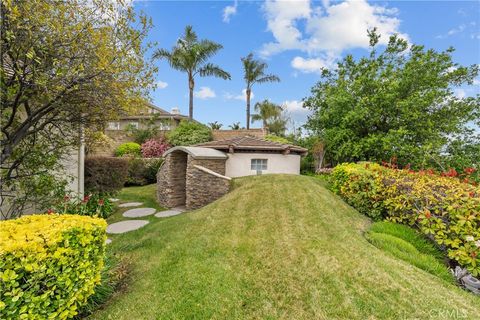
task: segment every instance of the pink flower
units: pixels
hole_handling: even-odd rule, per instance
[[[99,199],[98,201],[98,205],[101,206],[105,205],[104,204],[104,199]]]
[[[152,158],[161,157],[166,150],[170,148],[170,146],[164,140],[160,140],[150,139],[143,143],[141,147],[142,156],[145,158]]]
[[[89,195],[85,195],[82,202],[85,203],[86,203],[90,200],[90,196]]]

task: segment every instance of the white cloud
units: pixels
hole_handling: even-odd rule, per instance
[[[224,97],[227,99],[231,100],[234,99],[239,100],[246,101],[246,89],[243,89],[241,94],[236,95],[231,93],[225,93]],[[253,91],[251,91],[251,94],[250,99],[253,100],[255,96],[254,95]]]
[[[462,89],[456,88],[458,89],[454,89],[454,94],[457,98],[461,99],[466,97],[467,95],[466,91],[463,89]]]
[[[261,51],[261,55],[268,56],[286,50],[300,50],[316,56],[320,52],[339,55],[344,50],[354,48],[367,48],[369,44],[369,39],[366,31],[375,27],[381,35],[380,44],[386,44],[390,35],[397,33],[402,37],[408,39],[408,36],[399,32],[400,21],[397,17],[398,12],[397,8],[389,8],[378,5],[371,5],[364,0],[349,0],[331,5],[328,1],[324,1],[322,6],[313,6],[309,0],[296,1],[268,0],[263,7],[267,21],[267,28],[273,35],[276,41],[265,44]],[[302,33],[299,26],[301,22],[305,27]]]
[[[237,8],[238,4],[237,0],[235,0],[233,5],[227,6],[223,9],[223,22],[228,23],[230,22],[230,18],[237,13]]]
[[[294,100],[287,100],[282,103],[282,105],[287,113],[290,117],[291,119],[298,123],[305,123],[307,119],[308,115],[310,115],[311,111],[307,109],[303,108],[303,103],[302,101]]]
[[[160,89],[165,89],[168,85],[168,83],[160,80],[158,82],[157,80],[156,87]]]
[[[293,68],[305,73],[320,73],[323,68],[332,68],[334,65],[335,57],[332,56],[323,58],[307,58],[307,59],[297,56],[291,61],[291,65]]]
[[[207,87],[200,87],[200,90],[194,92],[194,96],[200,99],[205,99],[217,97],[214,91],[211,88]]]
[[[480,86],[480,78],[475,78],[473,81],[473,85]]]
[[[462,32],[468,27],[464,24],[462,24],[457,27],[450,29],[447,33],[439,35],[438,34],[435,38],[439,39],[443,39]]]

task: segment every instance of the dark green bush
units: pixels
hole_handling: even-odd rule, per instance
[[[124,158],[104,157],[90,157],[85,159],[85,189],[86,193],[91,193],[106,194],[113,193],[122,189],[127,179],[128,165],[128,159]]]
[[[200,123],[193,121],[182,120],[178,126],[167,135],[167,139],[170,144],[174,146],[187,146],[209,141],[212,139],[212,133],[210,128]]]
[[[128,158],[128,173],[126,181],[126,185],[131,186],[140,186],[157,182],[156,181],[156,175],[161,164],[162,164],[163,160],[162,158]]]

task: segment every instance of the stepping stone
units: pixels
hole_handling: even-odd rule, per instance
[[[149,221],[143,220],[126,220],[128,221],[123,221],[115,223],[112,224],[107,226],[107,233],[112,234],[119,234],[124,233],[138,229],[144,226],[149,223]]]
[[[169,210],[166,211],[162,211],[155,214],[155,217],[159,218],[168,217],[174,216],[182,213],[186,210],[183,208],[177,207],[179,208],[173,208]]]
[[[112,240],[110,239],[106,239],[105,243],[108,245],[108,244],[112,243]]]
[[[108,199],[112,202],[117,202],[121,199],[113,198]]]
[[[124,212],[123,215],[125,217],[134,218],[138,217],[142,217],[154,214],[156,211],[156,209],[152,208],[134,208],[136,209],[131,209]]]
[[[127,203],[124,203],[119,205],[119,207],[134,207],[142,205],[144,203],[136,202],[131,202]]]

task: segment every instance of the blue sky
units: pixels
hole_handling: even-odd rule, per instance
[[[333,66],[337,60],[350,53],[357,57],[367,54],[366,29],[377,26],[386,41],[389,34],[398,33],[413,43],[422,44],[429,48],[444,50],[450,46],[456,47],[454,61],[464,65],[480,64],[480,2],[476,1],[267,1],[135,1],[133,5],[136,11],[143,11],[152,18],[154,26],[147,40],[158,42],[158,47],[170,49],[188,24],[192,25],[200,38],[207,38],[222,44],[224,48],[210,61],[221,66],[232,75],[232,80],[226,81],[210,77],[196,79],[196,96],[194,100],[194,118],[204,123],[218,121],[226,128],[231,124],[238,121],[245,126],[245,103],[243,94],[244,84],[240,58],[251,52],[269,64],[268,71],[279,76],[283,80],[279,83],[258,85],[253,88],[254,97],[251,104],[266,99],[286,106],[297,127],[304,122],[308,113],[301,106],[301,100],[309,94],[310,89],[319,79],[318,70],[323,66]],[[167,110],[178,106],[183,114],[188,114],[188,91],[186,75],[170,68],[165,61],[156,61],[159,71],[157,76],[158,88],[150,94],[154,103]],[[476,79],[475,86],[456,88],[456,94],[460,96],[480,94],[480,79]],[[252,127],[261,127],[259,122]]]

